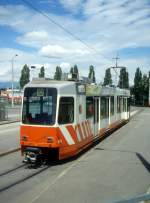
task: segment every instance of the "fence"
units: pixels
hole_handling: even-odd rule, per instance
[[[0,96],[0,121],[6,120],[8,117],[8,112],[7,107],[8,103],[8,99],[4,97]]]

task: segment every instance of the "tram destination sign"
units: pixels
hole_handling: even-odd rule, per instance
[[[80,84],[78,85],[77,86],[77,93],[80,94],[85,94],[85,85],[81,84]]]

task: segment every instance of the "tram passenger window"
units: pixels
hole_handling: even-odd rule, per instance
[[[130,110],[130,98],[127,98],[127,112],[131,111]]]
[[[104,119],[109,117],[109,102],[108,98],[105,97],[101,97],[101,119]]]
[[[87,119],[93,117],[94,113],[94,108],[93,101],[93,97],[87,97],[86,100],[86,117]]]
[[[74,98],[72,97],[61,97],[60,99],[59,108],[58,123],[61,124],[73,123],[74,121]]]
[[[110,103],[111,101],[111,113],[110,111],[111,115],[114,115],[114,96],[111,96]]]
[[[123,98],[123,112],[126,112],[127,111],[126,104],[126,98]]]
[[[121,111],[121,99],[118,95],[117,97],[117,113],[120,113]]]

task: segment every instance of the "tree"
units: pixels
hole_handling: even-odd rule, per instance
[[[29,81],[30,75],[30,71],[29,67],[25,64],[22,69],[21,71],[20,84],[20,85],[21,90],[30,80]]]
[[[90,65],[89,69],[89,73],[88,77],[91,81],[91,82],[95,83],[96,82],[95,75],[94,66],[92,65]]]
[[[74,72],[73,67],[71,67],[70,72],[72,75]]]
[[[78,69],[77,65],[74,65],[73,71],[74,69],[74,74],[78,75],[79,73],[78,74]]]
[[[137,68],[135,74],[134,81],[134,85],[130,88],[131,92],[132,97],[133,95],[134,100],[134,104],[137,105],[147,106],[148,105],[149,89],[149,77],[150,73],[146,74],[141,75],[143,74],[142,73],[140,69],[141,68]]]
[[[124,89],[125,88],[127,88],[128,90],[129,86],[129,74],[126,70],[125,81]]]
[[[55,80],[61,80],[62,75],[62,71],[60,66],[57,66],[56,69],[54,77]]]
[[[71,67],[70,72],[73,76],[74,79],[78,79],[79,78],[79,74],[77,65],[74,65],[74,67]]]
[[[141,95],[142,91],[142,73],[139,67],[136,69],[134,80],[134,83],[133,92],[135,99],[135,104],[140,105],[142,105],[142,93]]]
[[[105,75],[103,85],[106,86],[107,85],[111,86],[112,84],[112,78],[110,68],[108,68],[107,70],[106,68]]]
[[[144,104],[141,104],[145,106],[146,105],[147,107],[148,103],[149,91],[149,78],[145,73],[142,78],[142,93],[141,91],[142,97],[142,103]]]
[[[126,68],[121,68],[119,78],[118,87],[123,88],[129,88],[129,76],[127,70],[126,72]]]
[[[39,78],[44,78],[45,76],[45,69],[43,65],[40,69]]]

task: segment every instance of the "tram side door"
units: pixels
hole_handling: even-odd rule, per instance
[[[99,97],[94,97],[94,136],[97,136],[99,132]]]

